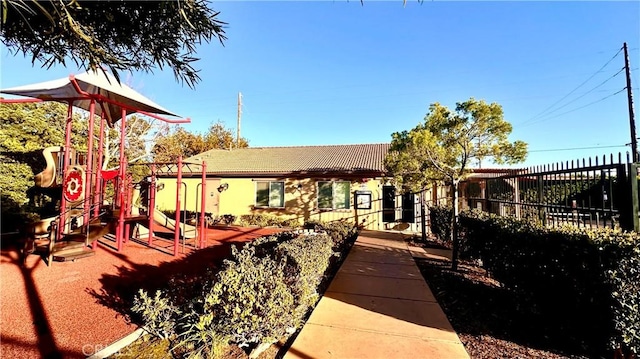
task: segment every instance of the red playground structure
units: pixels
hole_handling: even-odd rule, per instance
[[[186,164],[180,159],[177,164],[149,164],[151,173],[143,182],[133,185],[126,155],[126,119],[129,114],[138,113],[170,124],[189,123],[189,119],[167,119],[164,115],[179,117],[153,102],[117,80],[105,71],[83,73],[52,81],[0,90],[1,93],[29,97],[25,99],[0,99],[0,103],[16,103],[50,101],[68,103],[64,145],[44,149],[43,154],[47,165],[45,170],[35,176],[34,181],[37,188],[60,189],[58,215],[38,221],[30,226],[23,254],[37,253],[45,256],[48,265],[55,260],[73,260],[92,255],[97,247],[97,240],[111,232],[117,249],[121,251],[136,227],[139,239],[144,233],[150,246],[156,237],[154,227],[161,225],[174,231],[173,254],[177,256],[180,238],[194,238],[198,240],[198,247],[203,248],[206,244],[205,221],[204,213],[200,213],[197,227],[181,224],[181,185],[182,169]],[[175,219],[169,219],[161,212],[155,209],[156,177],[158,166],[165,170],[172,168],[177,178]],[[102,170],[105,126],[113,127],[120,120],[120,137],[118,166],[113,170]],[[80,153],[74,149],[72,142],[72,120],[74,107],[88,111],[87,153]],[[144,185],[145,199],[139,207],[133,207],[133,187],[139,189]],[[113,181],[114,195],[109,204],[105,205],[105,189],[108,181]],[[202,166],[202,192],[200,209],[205,208],[205,162],[196,166]],[[94,141],[96,120],[100,121],[99,125],[98,144]],[[139,230],[146,227],[146,233]]]

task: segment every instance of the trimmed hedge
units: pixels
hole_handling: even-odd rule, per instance
[[[212,291],[205,296],[205,316],[214,316],[217,331],[230,338],[232,342],[245,346],[273,342],[300,326],[309,309],[317,300],[317,290],[332,255],[332,240],[326,235],[301,236],[280,242],[274,237],[268,237],[253,244],[246,245],[240,252],[234,249],[232,261],[227,261],[225,270],[220,272]],[[276,244],[272,251],[265,251],[269,244]]]
[[[241,215],[238,222],[242,226],[250,226],[254,225],[262,227],[272,226],[279,227],[285,227],[296,228],[300,226],[300,225],[297,219],[283,219],[277,216],[268,214],[256,213],[258,214],[249,214]]]
[[[308,312],[319,299],[319,294],[317,290],[322,282],[325,273],[330,263],[329,259],[334,255],[333,248],[333,242],[328,235],[318,234],[320,235],[304,235],[287,242],[280,244],[276,249],[276,256],[285,260],[285,281],[292,290],[295,300],[295,308],[294,314],[297,322],[301,323]]]
[[[467,259],[479,260],[488,273],[516,295],[524,309],[537,318],[544,327],[545,318],[553,315],[555,326],[549,332],[581,346],[594,355],[605,355],[606,350],[622,347],[638,353],[640,348],[640,236],[636,233],[625,233],[605,228],[593,230],[569,226],[560,228],[546,228],[531,222],[479,212],[462,212],[460,219],[462,239],[461,256]]]
[[[296,319],[291,313],[295,306],[293,293],[285,281],[285,261],[270,257],[259,258],[255,254],[255,248],[249,246],[241,251],[233,250],[234,261],[227,261],[225,269],[217,275],[217,280],[211,291],[205,295],[205,308],[201,320],[208,322],[214,331],[229,337],[232,342],[244,346],[266,342],[273,342],[285,335],[287,329],[291,327],[297,327]]]
[[[319,298],[318,290],[322,285],[328,268],[336,263],[334,250],[348,248],[349,241],[354,242],[358,232],[340,224],[320,224],[326,233],[300,234],[285,232],[258,239],[239,250],[233,246],[231,260],[226,260],[222,270],[212,275],[208,284],[204,284],[202,297],[185,300],[170,294],[183,292],[170,287],[166,294],[159,292],[152,298],[142,291],[136,299],[133,311],[139,315],[150,332],[159,337],[169,337],[173,344],[172,356],[193,358],[218,356],[229,343],[251,348],[270,343],[288,336],[303,324],[306,317]]]
[[[316,231],[327,233],[333,241],[333,250],[341,254],[346,254],[358,235],[358,228],[354,224],[344,220],[339,220],[331,222],[309,221],[305,222],[303,227],[306,229],[312,229]]]
[[[237,217],[231,214],[227,214],[219,215],[214,217],[211,212],[204,213],[205,218],[205,222],[207,226],[217,225],[220,224],[229,225],[235,222]],[[202,213],[194,211],[186,210],[180,210],[180,217],[181,223],[185,223],[193,225],[199,225],[199,220]],[[171,219],[175,219],[176,210],[161,210],[161,212]]]
[[[441,241],[446,242],[451,242],[452,224],[453,208],[450,206],[438,205],[440,206],[435,206],[429,207],[429,211],[430,223],[431,232]]]

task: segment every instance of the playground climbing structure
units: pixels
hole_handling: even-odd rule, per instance
[[[4,94],[29,97],[14,99],[0,98],[0,103],[55,101],[69,104],[65,127],[65,143],[60,146],[44,148],[43,155],[48,166],[33,178],[37,188],[60,188],[59,215],[34,223],[30,230],[30,237],[25,246],[25,253],[43,252],[50,266],[52,260],[73,260],[93,254],[97,246],[97,240],[109,232],[114,232],[116,247],[119,252],[129,237],[129,220],[132,216],[131,203],[127,198],[128,188],[127,158],[125,153],[127,116],[136,113],[169,123],[190,123],[189,119],[182,119],[117,80],[105,71],[93,71],[52,81],[0,90]],[[118,164],[115,170],[102,170],[105,127],[113,126],[120,121],[120,139]],[[74,107],[88,111],[87,153],[77,153],[72,140],[72,133],[83,129],[74,129],[72,123]],[[112,181],[116,193],[105,207],[104,186],[107,181]],[[95,121],[99,121],[98,144],[94,142]],[[177,216],[173,227],[178,237],[180,218]],[[176,213],[179,213],[179,195],[178,197]],[[164,116],[172,116],[179,119],[170,119]],[[155,178],[150,181],[155,184]]]

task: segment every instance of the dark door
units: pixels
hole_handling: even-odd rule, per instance
[[[402,222],[407,223],[415,223],[415,193],[404,193],[402,196]]]
[[[395,188],[394,186],[383,186],[382,195],[382,218],[383,222],[395,222],[395,205],[396,201]]]

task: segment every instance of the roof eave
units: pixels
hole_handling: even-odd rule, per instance
[[[270,178],[274,177],[283,178],[323,178],[330,177],[353,178],[377,178],[385,176],[385,172],[376,170],[364,170],[362,171],[304,171],[282,172],[277,172],[257,171],[253,172],[241,171],[207,171],[207,177],[214,177],[227,178],[231,177],[238,178]],[[198,177],[202,175],[201,172],[183,172],[182,177]],[[161,174],[157,177],[175,177],[176,173],[174,172]]]

